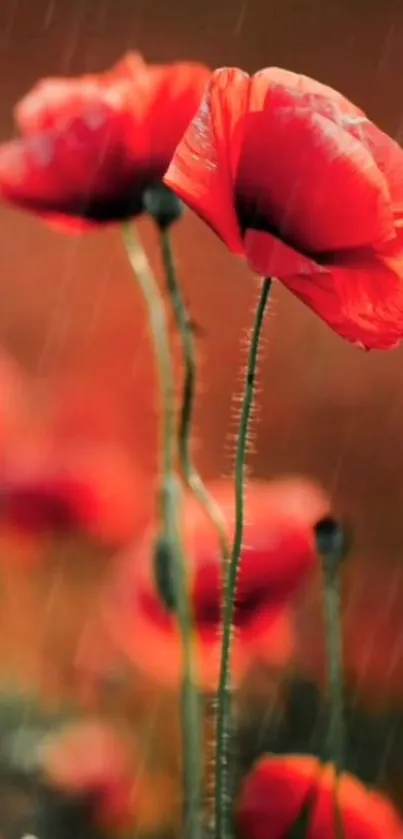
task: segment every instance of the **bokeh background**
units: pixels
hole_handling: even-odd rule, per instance
[[[266,65],[279,65],[317,77],[356,100],[388,133],[403,137],[403,5],[397,0],[209,0],[28,0],[0,0],[0,137],[5,140],[13,133],[12,106],[40,76],[102,71],[129,49],[140,49],[149,61],[201,60],[212,66],[237,64],[252,72]],[[354,526],[356,548],[350,587],[351,608],[363,610],[359,627],[367,649],[371,634],[382,640],[381,663],[388,670],[403,675],[398,628],[403,599],[401,577],[403,536],[403,350],[367,354],[346,345],[282,288],[275,289],[267,324],[250,463],[251,473],[261,477],[297,471],[319,478],[332,495],[337,510],[348,515]],[[116,440],[133,453],[153,487],[157,433],[154,375],[143,310],[133,286],[117,231],[109,231],[78,239],[62,238],[29,217],[5,207],[0,209],[0,340],[21,363],[29,379],[32,418],[61,438]],[[230,473],[233,455],[237,412],[233,397],[240,392],[240,372],[245,360],[245,343],[257,294],[256,280],[225,249],[203,225],[189,214],[175,232],[179,270],[197,329],[201,366],[197,421],[198,462],[206,477]],[[158,256],[152,230],[144,221],[142,231],[158,267]]]

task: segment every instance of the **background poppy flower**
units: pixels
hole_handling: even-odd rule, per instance
[[[315,564],[316,556],[312,526],[328,509],[328,501],[315,483],[301,479],[290,479],[263,483],[252,483],[248,486],[246,502],[245,546],[242,555],[238,589],[234,646],[232,662],[234,681],[238,682],[252,662],[257,659],[273,666],[283,666],[290,658],[294,643],[290,611],[287,607],[289,598]],[[153,554],[155,530],[148,532],[117,569],[117,581],[113,589],[106,592],[104,619],[104,629],[135,666],[157,681],[174,686],[178,685],[182,668],[181,647],[176,623],[172,615],[165,607],[156,589]],[[184,505],[183,526],[190,567],[191,594],[195,618],[199,677],[204,690],[215,689],[218,677],[221,645],[220,634],[222,593],[222,571],[217,536],[202,510],[192,497],[187,497]],[[233,488],[231,482],[222,482],[211,488],[224,513],[230,533],[234,530],[234,511]],[[147,654],[143,647],[147,638]]]
[[[147,492],[133,462],[125,457],[118,447],[97,445],[64,444],[61,452],[49,443],[32,451],[20,450],[9,459],[0,478],[0,578],[3,596],[1,623],[0,659],[3,670],[31,685],[41,687],[49,697],[74,693],[73,664],[78,644],[111,571],[111,560],[116,550],[129,542],[150,518],[151,492]]]
[[[344,773],[337,783],[335,770],[332,764],[322,766],[316,758],[309,756],[263,757],[243,782],[237,804],[236,818],[241,836],[251,839],[287,839],[292,827],[306,810],[307,822],[306,839],[337,839],[338,833],[335,818],[335,805],[336,795],[345,839],[400,839],[403,835],[403,825],[391,803],[379,793],[365,788],[356,777]]]
[[[105,74],[84,76],[76,79],[50,79],[40,82],[15,108],[15,117],[22,138],[0,145],[0,193],[3,199],[46,218],[67,230],[76,231],[109,222],[119,222],[141,213],[143,209],[142,197],[145,190],[162,179],[177,144],[198,106],[210,72],[203,65],[190,63],[147,66],[138,53],[130,53]]]
[[[118,445],[103,443],[84,443],[74,441],[55,444],[50,440],[45,439],[34,446],[9,453],[0,476],[0,516],[21,531],[82,532],[101,544],[117,548],[129,542],[151,516],[151,489],[139,495],[139,484],[145,485],[133,459]]]
[[[49,737],[42,746],[39,757],[43,774],[50,785],[68,795],[80,799],[87,795],[92,804],[94,824],[114,834],[134,829],[143,835],[166,828],[172,824],[174,811],[176,820],[179,816],[179,785],[174,785],[167,773],[150,769],[146,756],[141,752],[132,731],[115,729],[98,718],[71,725]]]
[[[397,144],[370,122],[365,113],[337,92],[309,78],[276,68],[264,69],[253,76],[232,68],[215,71],[199,110],[180,143],[163,181],[210,225],[234,253],[245,255],[251,268],[262,276],[277,277],[340,335],[365,348],[390,348],[399,342],[403,333],[403,152]]]

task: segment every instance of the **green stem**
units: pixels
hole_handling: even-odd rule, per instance
[[[199,501],[216,530],[219,539],[223,560],[227,563],[230,557],[230,549],[225,521],[220,508],[205,486],[194,464],[191,449],[191,433],[196,390],[196,362],[193,335],[187,307],[183,298],[174,262],[169,228],[160,229],[162,255],[168,291],[179,331],[180,331],[185,369],[185,376],[179,428],[179,456],[184,477],[189,487]]]
[[[163,404],[162,409],[163,416],[162,429],[162,485],[169,480],[175,469],[176,451],[175,385],[174,380],[174,374],[168,332],[167,319],[163,299],[146,254],[133,223],[123,224],[123,237],[129,261],[134,275],[146,305],[149,326],[155,353]],[[164,492],[161,492],[161,514],[164,528],[167,523],[167,514]]]
[[[230,755],[231,714],[230,670],[231,646],[238,572],[243,539],[244,519],[244,500],[245,466],[247,450],[249,424],[253,406],[256,373],[262,327],[271,287],[271,279],[267,277],[264,281],[255,317],[251,339],[238,437],[235,470],[235,531],[231,559],[229,565],[225,588],[222,651],[218,697],[216,786],[216,817],[217,839],[227,839],[231,834],[229,812],[230,796],[228,770]]]
[[[130,264],[147,306],[149,325],[156,357],[162,397],[163,428],[162,439],[162,473],[160,491],[160,510],[162,534],[172,546],[175,558],[175,586],[177,590],[178,619],[183,651],[183,674],[182,691],[183,711],[181,715],[182,730],[185,795],[184,834],[187,839],[198,839],[200,834],[201,764],[199,709],[199,700],[194,673],[193,628],[188,592],[185,556],[179,528],[180,484],[175,473],[176,454],[175,389],[174,375],[164,301],[142,245],[137,236],[134,224],[123,225],[123,237]]]
[[[323,565],[324,585],[324,608],[325,616],[329,690],[330,704],[326,744],[327,758],[333,761],[337,774],[343,770],[345,761],[345,743],[346,739],[344,713],[344,689],[341,615],[340,578],[340,569],[339,562],[334,562],[331,557],[324,557]]]
[[[160,231],[161,249],[168,293],[181,338],[184,366],[184,383],[179,426],[179,456],[183,474],[189,488],[202,506],[216,531],[219,540],[224,574],[230,558],[230,549],[225,520],[219,506],[207,489],[193,461],[191,446],[191,436],[196,390],[196,375],[197,369],[193,335],[188,311],[177,276],[171,241],[170,227],[162,227]],[[214,807],[214,792],[216,772],[216,741],[206,743],[205,788],[206,792],[205,809],[205,816],[210,832],[214,833],[215,814]],[[216,718],[216,702],[209,702],[209,722]]]

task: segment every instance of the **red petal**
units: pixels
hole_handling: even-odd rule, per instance
[[[340,783],[338,799],[348,839],[386,839],[403,839],[403,825],[392,803],[379,793],[365,788],[357,779],[349,775],[345,775]]]
[[[263,277],[271,277],[285,280],[290,276],[297,275],[310,277],[322,271],[328,271],[327,267],[323,269],[317,262],[303,255],[277,237],[267,232],[250,229],[246,231],[244,239],[246,258],[253,271]]]
[[[238,594],[240,602],[259,583],[267,593],[267,605],[275,606],[282,602],[301,582],[304,577],[316,564],[316,553],[312,529],[314,524],[329,511],[328,498],[318,485],[308,480],[292,477],[284,479],[267,482],[250,482],[245,495],[245,509],[244,544],[238,582]],[[187,511],[185,527],[191,541],[195,565],[194,598],[202,610],[203,599],[216,592],[217,605],[221,599],[221,572],[219,560],[220,553],[216,535],[200,508],[194,508]],[[235,511],[232,485],[225,482],[212,485],[211,490],[224,515],[231,538],[235,527]]]
[[[401,218],[403,211],[403,150],[396,142],[371,122],[367,122],[364,124],[351,124],[348,129],[357,136],[362,142],[366,144],[372,155],[378,167],[383,174],[387,183],[391,199],[392,207],[395,217]]]
[[[147,129],[150,145],[149,155],[155,161],[160,161],[162,175],[169,163],[175,150],[190,122],[194,117],[200,105],[201,100],[211,73],[204,65],[195,63],[175,63],[171,65],[151,65],[148,72],[150,89],[147,118]]]
[[[318,98],[314,108],[311,98],[299,90],[272,82],[270,71],[262,71],[252,78],[249,106],[243,121],[244,141],[236,178],[236,192],[243,222],[246,227],[263,227],[294,243],[295,247],[312,254],[373,244],[393,237],[394,231],[388,186],[367,146],[346,130],[344,112],[338,109],[334,102]],[[366,122],[366,117],[347,118]]]
[[[99,99],[92,98],[79,116],[70,118],[67,112],[57,117],[62,124],[56,129],[31,136],[27,139],[4,144],[0,148],[0,192],[2,197],[22,207],[46,216],[65,217],[68,226],[72,218],[100,215],[100,221],[108,221],[108,205],[111,205],[110,214],[113,221],[114,205],[135,203],[138,180],[144,177],[144,168],[139,161],[146,158],[146,152],[142,145],[141,136],[137,138],[135,152],[139,157],[135,159],[127,142],[133,124],[127,113],[116,111]]]
[[[174,155],[165,177],[164,181],[184,202],[207,222],[223,240],[231,250],[239,254],[243,253],[241,234],[236,214],[234,187],[234,177],[242,138],[241,127],[243,117],[247,111],[250,88],[250,77],[238,69],[226,69],[214,72],[198,112],[185,134]]]
[[[107,73],[98,76],[90,75],[75,79],[49,79],[39,83],[16,107],[16,118],[24,135],[23,140],[0,146],[0,192],[3,198],[39,215],[66,232],[79,232],[95,225],[123,220],[142,211],[142,194],[146,187],[162,178],[175,148],[190,120],[196,112],[209,71],[203,65],[187,64],[147,67],[138,54],[130,54]]]
[[[365,116],[364,112],[337,90],[310,77],[277,67],[271,67],[262,70],[255,74],[255,79],[264,74],[266,82],[273,83],[297,92],[305,97],[309,102],[309,98],[317,106],[318,100],[322,100],[322,108],[325,102],[336,106],[338,110],[348,116],[355,117],[360,117]]]
[[[330,764],[323,767],[312,756],[269,757],[261,759],[244,782],[237,806],[237,823],[244,839],[286,839],[306,804],[311,806],[307,839],[337,839],[337,823],[335,817],[336,796],[338,796],[339,810],[344,830],[343,835],[347,839],[402,839],[403,827],[393,806],[379,794],[366,789],[359,780],[349,775],[343,775],[337,784],[334,766]]]
[[[256,657],[271,664],[288,660],[294,649],[294,635],[289,613],[284,607],[290,594],[302,581],[317,560],[311,525],[328,511],[328,500],[315,484],[301,479],[291,479],[268,484],[252,484],[248,490],[246,502],[245,548],[240,571],[239,600],[243,618],[236,633],[233,654],[233,681],[237,684]],[[141,544],[131,551],[122,565],[114,590],[109,593],[105,608],[105,618],[108,629],[116,644],[138,668],[145,669],[154,680],[177,686],[180,676],[182,659],[178,633],[173,617],[164,609],[156,592],[152,551],[155,535],[153,530],[147,534]],[[189,497],[186,501],[184,525],[190,565],[193,575],[193,596],[199,621],[195,638],[198,675],[205,689],[215,688],[217,684],[220,656],[221,579],[220,552],[216,534],[198,505]],[[230,484],[224,482],[210,489],[222,509],[231,533],[233,529],[233,491]],[[253,594],[261,588],[264,593],[254,611]],[[144,639],[147,635],[147,656],[144,658]],[[248,607],[248,594],[252,598]]]
[[[20,459],[8,460],[2,475],[3,517],[22,531],[66,531],[79,529],[100,543],[117,547],[127,544],[149,519],[152,503],[151,482],[137,472],[135,464],[117,447],[104,445],[64,444],[63,452],[52,450],[38,457],[25,451]]]
[[[243,839],[285,839],[300,815],[305,805],[317,787],[318,778],[321,768],[318,759],[305,755],[304,757],[262,758],[247,777],[242,786],[236,809],[237,824]],[[320,839],[327,839],[326,833]]]
[[[147,66],[139,53],[130,52],[107,72],[99,74],[90,74],[75,78],[64,78],[54,77],[41,80],[18,102],[14,110],[14,116],[18,127],[23,135],[52,130],[67,114],[79,116],[85,106],[93,99],[97,100],[101,96],[107,101],[109,91],[115,103],[120,97],[125,103],[128,84],[136,84],[137,88],[142,84],[147,72]]]
[[[342,775],[337,784],[335,772],[333,765],[327,765],[322,773],[306,839],[337,839],[338,835],[336,817],[335,819],[336,797],[338,802],[338,812],[343,828],[343,836],[348,839],[403,839],[403,827],[396,812],[391,804],[379,794],[366,789],[360,781],[351,775]]]
[[[337,334],[351,342],[366,349],[389,349],[395,347],[403,337],[403,231],[401,231],[395,245],[389,248],[385,256],[363,251],[344,255],[344,260],[338,255],[338,264],[319,271],[292,276],[286,275],[280,277],[288,288],[327,323]]]

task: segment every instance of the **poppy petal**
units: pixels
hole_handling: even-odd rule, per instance
[[[316,790],[321,767],[318,759],[309,756],[294,758],[278,758],[264,757],[260,759],[246,778],[242,786],[236,807],[236,820],[241,836],[246,839],[285,839],[296,822]]]
[[[338,797],[339,807],[347,835],[353,839],[383,839],[387,836],[391,839],[403,839],[403,825],[392,803],[381,794],[374,790],[366,789],[361,782],[353,776],[346,774],[339,785]]]
[[[268,483],[250,483],[246,497],[246,520],[237,599],[236,624],[232,663],[233,684],[238,684],[255,658],[270,665],[288,662],[294,651],[295,633],[288,605],[289,598],[315,566],[317,557],[312,527],[328,510],[328,499],[316,484],[302,479],[292,478]],[[182,657],[178,631],[174,617],[163,605],[156,590],[153,553],[155,531],[150,529],[118,565],[116,582],[108,592],[105,601],[103,615],[106,630],[116,646],[139,668],[145,668],[152,679],[176,685],[180,677]],[[198,675],[205,689],[216,689],[220,661],[221,585],[220,548],[215,531],[198,504],[189,496],[186,500],[184,515],[184,530],[191,577],[190,581],[196,624],[195,651]],[[210,488],[232,532],[234,525],[233,491],[230,483],[222,482]],[[148,653],[144,659],[144,636],[148,637]]]
[[[272,234],[264,231],[250,229],[246,231],[244,239],[246,258],[253,271],[263,277],[281,278],[283,280],[289,276],[297,275],[310,277],[327,270],[312,259],[304,255]]]
[[[161,177],[176,148],[196,111],[201,100],[210,76],[210,71],[203,65],[196,63],[186,63],[178,62],[168,66],[162,65],[154,65],[149,68],[149,77],[150,99],[148,107],[147,127],[150,145],[150,155],[155,162],[159,161]],[[171,119],[174,112],[176,119]]]
[[[23,138],[0,146],[0,195],[4,199],[38,215],[58,229],[72,233],[82,232],[98,225],[123,221],[143,212],[143,192],[149,187],[160,181],[170,161],[176,145],[197,109],[210,70],[202,65],[188,64],[146,66],[138,53],[130,53],[105,74],[83,76],[77,79],[54,78],[41,81],[20,101],[15,110],[15,118]]]
[[[250,92],[250,78],[246,73],[235,69],[226,69],[213,73],[198,112],[189,126],[175,153],[163,181],[192,209],[209,224],[233,252],[240,254],[243,250],[241,233],[235,210],[234,178],[242,137],[238,126],[247,111]]]
[[[123,202],[121,198],[124,177],[129,177],[131,161],[125,155],[123,140],[127,135],[127,115],[115,113],[104,102],[92,100],[87,110],[70,122],[67,131],[54,130],[31,135],[26,139],[13,141],[0,146],[0,195],[9,201],[46,217],[55,214],[66,219],[66,226],[70,226],[70,218],[79,217],[86,220],[83,226],[103,221],[103,217],[114,219],[136,213],[135,200],[127,191],[126,184]]]
[[[330,763],[323,766],[313,756],[265,757],[261,758],[244,781],[237,804],[237,822],[242,836],[249,839],[286,839],[305,807],[309,808],[308,815],[307,839],[338,839],[336,805],[342,822],[344,839],[399,839],[403,838],[403,826],[393,806],[380,794],[366,789],[358,779],[347,774],[342,775],[337,780],[334,766]]]
[[[348,839],[403,839],[403,826],[391,803],[379,794],[368,789],[355,777],[345,773],[337,780],[334,766],[329,764],[324,767],[317,789],[317,794],[311,812],[307,839],[338,839],[337,821],[339,817],[343,828],[343,835]]]
[[[334,92],[330,112],[323,94],[315,111],[302,85],[296,85],[297,76],[283,72],[262,71],[251,78],[237,69],[222,69],[213,74],[204,102],[176,152],[164,181],[190,206],[211,225],[232,250],[239,251],[230,219],[235,209],[228,205],[232,191],[232,206],[236,200],[243,225],[249,228],[260,225],[262,220],[306,251],[318,253],[328,250],[361,246],[393,237],[393,221],[387,184],[368,147],[344,128],[346,112],[334,106],[348,101]],[[365,116],[351,105],[349,119],[368,121]],[[283,76],[295,85],[285,87]]]
[[[257,72],[254,76],[259,77],[262,73],[266,80],[270,83],[294,90],[317,104],[321,100],[321,108],[327,107],[330,103],[347,116],[356,117],[360,117],[365,116],[364,112],[337,90],[314,79],[303,74],[299,74],[283,68],[271,67]]]
[[[262,71],[252,78],[249,108],[243,119],[243,145],[236,177],[236,190],[238,205],[245,228],[264,227],[309,254],[363,246],[393,238],[394,230],[388,185],[367,146],[344,128],[345,114],[334,107],[324,107],[322,98],[314,110],[309,98],[298,90],[274,84],[269,72]],[[353,120],[367,121],[365,116]]]
[[[352,115],[343,115],[343,127],[368,150],[387,183],[394,215],[398,217],[403,213],[403,152],[398,143],[381,130],[361,112],[363,118],[357,118]]]
[[[90,74],[82,76],[79,80],[75,78],[61,78],[57,77],[40,80],[17,104],[14,109],[14,117],[21,134],[26,136],[60,127],[60,122],[65,120],[67,114],[79,116],[82,109],[89,106],[93,98],[106,100],[110,99],[111,104],[124,96],[128,83],[135,84],[138,95],[140,80],[148,78],[147,67],[140,53],[130,52],[108,71],[99,75]]]
[[[388,257],[383,258],[370,251],[354,252],[343,257],[338,255],[338,264],[319,271],[291,276],[287,275],[282,277],[284,285],[326,322],[341,336],[352,343],[367,349],[389,349],[395,347],[401,339],[403,331],[403,229],[399,234],[396,246],[390,248]]]

